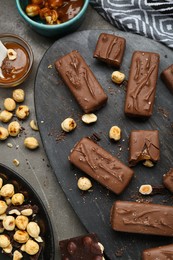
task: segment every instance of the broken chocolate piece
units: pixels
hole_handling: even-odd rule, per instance
[[[142,260],[156,260],[156,259],[160,260],[173,259],[173,244],[171,244],[169,245],[161,246],[157,247],[144,250],[142,256]]]
[[[141,203],[126,201],[116,201],[113,205],[111,211],[111,225],[114,230],[123,232],[134,233],[148,234],[164,236],[173,236],[173,206],[167,206],[156,204],[149,204]]]
[[[112,191],[117,194],[120,194],[126,188],[130,181],[134,173],[131,169],[118,160],[117,158],[112,156],[112,155],[90,139],[86,137],[80,140],[74,147],[71,152],[69,158],[70,162],[90,176],[108,189]]]
[[[171,192],[173,193],[173,168],[171,168],[167,173],[163,175],[163,183],[166,188]]]
[[[162,71],[161,75],[160,76],[162,80],[165,85],[170,91],[173,95],[173,64],[169,66],[169,67]]]
[[[138,162],[146,160],[149,160],[155,163],[159,160],[160,156],[159,143],[159,135],[158,130],[132,130],[130,135],[129,144],[129,153],[130,151],[129,160],[129,165],[131,166],[135,166]]]
[[[81,260],[79,259],[85,260],[94,259],[101,260],[105,259],[103,257],[103,250],[102,246],[99,242],[98,238],[96,234],[90,234],[86,235],[63,240],[59,242],[61,257],[62,260],[68,259],[69,260]]]
[[[125,103],[125,113],[127,116],[136,117],[148,118],[152,115],[155,97],[157,79],[158,75],[159,59],[159,54],[150,52],[146,52],[136,51],[133,55],[130,70]]]
[[[105,63],[110,64],[116,67],[117,68],[119,68],[122,62],[123,57],[125,49],[126,43],[126,42],[125,38],[114,35],[113,34],[101,33],[98,39],[94,53],[93,57],[105,62]]]
[[[82,109],[85,113],[89,113],[99,109],[100,108],[107,102],[107,96],[103,89],[99,83],[91,70],[79,52],[75,50],[62,57],[55,62],[55,67],[62,79],[74,96],[76,100]]]

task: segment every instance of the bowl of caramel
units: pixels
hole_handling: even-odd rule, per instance
[[[85,16],[86,11],[90,0],[16,0],[16,5],[19,13],[24,20],[37,32],[42,35],[49,37],[60,37],[64,35],[72,32],[76,30],[81,24]]]
[[[21,84],[29,75],[31,71],[34,59],[32,50],[29,44],[23,39],[17,35],[11,34],[0,34],[0,87],[8,88],[17,86]]]

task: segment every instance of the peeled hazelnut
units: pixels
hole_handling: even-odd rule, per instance
[[[0,195],[4,197],[9,197],[9,198],[13,196],[14,194],[14,188],[13,184],[6,184],[4,185],[3,185],[0,191]]]
[[[143,164],[145,166],[150,168],[154,166],[154,163],[150,160],[148,159],[144,161]]]
[[[6,219],[4,218],[7,216],[6,213],[0,215],[0,220]]]
[[[139,189],[139,192],[144,195],[148,195],[152,193],[152,189],[153,190],[151,185],[147,184],[145,185],[141,185]]]
[[[43,239],[39,236],[33,239],[37,240],[36,241],[40,243],[43,242]]]
[[[14,137],[18,135],[20,132],[21,128],[20,124],[16,121],[11,122],[8,126],[8,129],[9,135]]]
[[[15,193],[12,197],[11,201],[13,205],[22,205],[24,201],[24,195],[21,193]]]
[[[75,129],[76,127],[77,126],[75,121],[73,121],[75,120],[71,118],[67,118],[61,123],[61,127],[65,132],[69,132]]]
[[[121,84],[125,79],[125,74],[122,73],[118,71],[114,71],[111,76],[113,82],[117,84]]]
[[[11,203],[11,198],[7,197],[5,197],[5,201],[7,205],[10,205]]]
[[[31,216],[33,214],[33,210],[29,208],[27,209],[25,209],[21,211],[21,214],[25,216]]]
[[[13,163],[15,166],[19,166],[20,162],[16,159],[15,160],[14,158]]]
[[[25,95],[24,90],[22,89],[17,89],[13,91],[12,95],[14,100],[19,103],[24,101]]]
[[[14,230],[15,226],[15,218],[12,216],[7,216],[3,219],[3,223],[2,221],[3,225],[4,229],[5,227],[5,230],[11,231]]]
[[[82,117],[82,121],[87,124],[89,124],[97,121],[97,116],[95,114],[91,113],[92,114],[84,114]]]
[[[17,250],[15,250],[13,254],[13,260],[21,260],[23,257],[23,255],[21,254],[22,253]]]
[[[18,215],[15,221],[17,228],[21,230],[25,230],[27,227],[29,221],[27,217],[25,216],[20,215],[19,217]]]
[[[28,241],[29,237],[28,233],[25,231],[21,230],[17,230],[13,236],[14,240],[19,243],[26,243]]]
[[[34,255],[39,251],[39,247],[38,243],[30,239],[29,239],[25,245],[25,250],[24,251],[30,255]]]
[[[0,114],[0,121],[4,122],[5,123],[10,121],[13,115],[12,113],[6,110],[3,110]]]
[[[7,52],[7,53],[9,60],[15,60],[17,57],[17,52],[16,51],[12,49],[8,49]]]
[[[27,137],[26,139],[25,137],[24,143],[25,147],[27,147],[29,149],[35,149],[40,146],[39,145],[39,144],[36,138],[32,137]]]
[[[6,235],[2,234],[1,236],[0,234],[0,246],[1,248],[5,248],[9,246],[10,244],[10,237],[9,239],[8,235]]]
[[[121,129],[117,126],[112,126],[109,132],[109,135],[110,139],[114,139],[116,141],[120,140],[121,136]]]
[[[39,130],[37,124],[34,120],[31,120],[30,122],[30,126],[33,130],[38,131]]]
[[[16,107],[16,105],[15,101],[11,98],[6,98],[4,101],[4,105],[5,109],[9,111],[13,111]]]
[[[33,17],[39,14],[40,10],[40,9],[39,5],[33,4],[28,4],[26,7],[26,12],[29,17]]]
[[[13,248],[11,244],[10,244],[5,248],[3,248],[3,250],[6,254],[10,254],[11,253]]]
[[[38,237],[40,233],[40,228],[36,222],[29,222],[27,226],[27,231],[30,236],[34,238]]]
[[[91,182],[88,178],[84,177],[80,177],[78,180],[77,184],[79,189],[85,191],[91,188],[92,187],[92,183]]]
[[[9,133],[7,129],[3,127],[0,127],[0,140],[6,140],[9,135]]]
[[[0,200],[0,215],[4,214],[5,213],[7,208],[7,204],[2,200]]]
[[[16,209],[13,209],[9,211],[8,214],[10,215],[14,215],[14,214],[19,216],[20,215],[21,215],[20,211]]]
[[[16,116],[20,119],[26,119],[29,115],[30,111],[28,106],[24,105],[22,105],[18,107],[16,111]]]

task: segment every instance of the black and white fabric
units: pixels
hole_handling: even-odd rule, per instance
[[[139,34],[144,35],[149,38],[151,38],[164,44],[173,49],[173,0],[162,1],[150,0],[90,0],[90,3],[97,11],[102,16],[113,25],[120,29],[120,30],[129,31]]]

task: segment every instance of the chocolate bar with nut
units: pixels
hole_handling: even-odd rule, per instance
[[[127,86],[127,90],[125,104],[125,114],[128,116],[142,118],[147,118],[152,115],[155,97],[156,89],[156,85],[158,76],[159,60],[159,54],[150,52],[135,51],[133,54],[131,64],[129,77]]]
[[[85,61],[78,51],[75,50],[58,59],[55,63],[55,65],[56,69],[64,82],[68,87],[71,92],[74,96],[79,105],[85,113],[89,113],[99,109],[100,108],[106,103],[108,98],[102,87],[89,67],[86,63]]]
[[[114,230],[117,231],[132,233],[136,233],[156,235],[165,236],[173,236],[173,206],[168,206],[157,204],[133,202],[129,201],[115,201],[112,207],[110,215],[111,225]]]
[[[122,61],[126,45],[126,41],[125,38],[121,37],[111,34],[105,33],[101,33],[97,41],[96,47],[94,52],[93,57],[104,62],[112,65],[118,68],[121,66]]]
[[[156,260],[156,259],[160,260],[173,259],[173,244],[168,244],[170,245],[161,246],[157,247],[144,250],[142,254],[142,260]]]
[[[126,188],[130,181],[134,173],[130,168],[121,162],[119,160],[90,139],[86,137],[84,137],[75,145],[70,154],[69,157],[70,162],[104,186],[108,189],[117,194],[120,194]]]
[[[170,91],[173,95],[173,64],[171,65],[164,70],[162,72],[160,76],[162,80],[165,85]]]
[[[159,134],[158,130],[132,130],[130,134],[129,143],[129,154],[130,152],[129,159],[129,165],[131,166],[135,166],[138,162],[142,161],[146,161],[143,164],[149,167],[151,166],[158,161],[160,157],[159,140]]]

